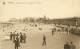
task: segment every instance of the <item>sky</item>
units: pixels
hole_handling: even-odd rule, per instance
[[[52,18],[50,19],[57,18],[64,18],[78,16],[79,18],[80,14],[80,0],[0,0],[0,19],[3,20],[8,20],[10,18],[19,18],[30,17],[39,18],[37,17],[42,17],[46,16],[48,18]],[[7,4],[2,4],[4,2]]]

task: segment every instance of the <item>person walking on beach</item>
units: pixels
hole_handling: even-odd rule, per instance
[[[26,43],[26,37],[27,37],[25,33],[23,35],[23,42]]]
[[[43,41],[42,46],[46,45],[46,37],[47,36],[43,35]]]
[[[12,40],[13,34],[14,33],[10,32],[10,40]]]
[[[70,47],[71,45],[71,49],[76,49],[76,47],[73,43],[72,41]]]
[[[20,44],[18,36],[17,36],[14,42],[15,46],[15,49],[19,49],[17,48],[20,47]]]
[[[54,32],[53,28],[52,31],[52,37],[54,33]]]
[[[15,31],[13,34],[13,43],[15,41],[16,37]]]
[[[22,44],[23,40],[23,36],[21,32],[20,34],[20,41]]]

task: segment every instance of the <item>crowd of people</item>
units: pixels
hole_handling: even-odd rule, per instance
[[[26,33],[23,33],[19,32],[21,33],[16,33],[16,31],[12,32],[10,32],[10,41],[12,41],[14,43],[15,47],[15,49],[19,49],[17,48],[21,46],[21,43],[26,43],[26,37],[27,39]],[[65,44],[64,45],[64,49],[73,49],[77,48],[73,45],[73,42],[71,42],[70,46],[68,42]],[[56,28],[53,28],[51,31],[52,36],[54,36],[54,32],[58,31],[62,31],[60,30],[68,32],[68,29],[64,29],[62,28],[57,30]],[[46,46],[47,44],[46,39],[47,39],[45,35],[43,35],[43,37],[42,41],[43,39],[42,46]],[[40,30],[42,30],[42,28],[37,28]],[[37,25],[34,26],[37,27]],[[75,48],[73,48],[73,47],[74,47]]]
[[[73,42],[68,43],[70,42],[66,42],[66,44],[64,44],[64,49],[76,49],[76,47],[73,43]]]
[[[10,36],[10,42],[11,40],[14,44],[15,45],[15,49],[19,49],[17,48],[21,46],[20,43],[26,43],[26,37],[27,37],[25,33],[20,33],[22,32],[18,33],[13,32],[13,34],[11,31]]]

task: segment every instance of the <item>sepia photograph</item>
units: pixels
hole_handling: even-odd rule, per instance
[[[80,49],[80,0],[0,0],[0,49]]]

